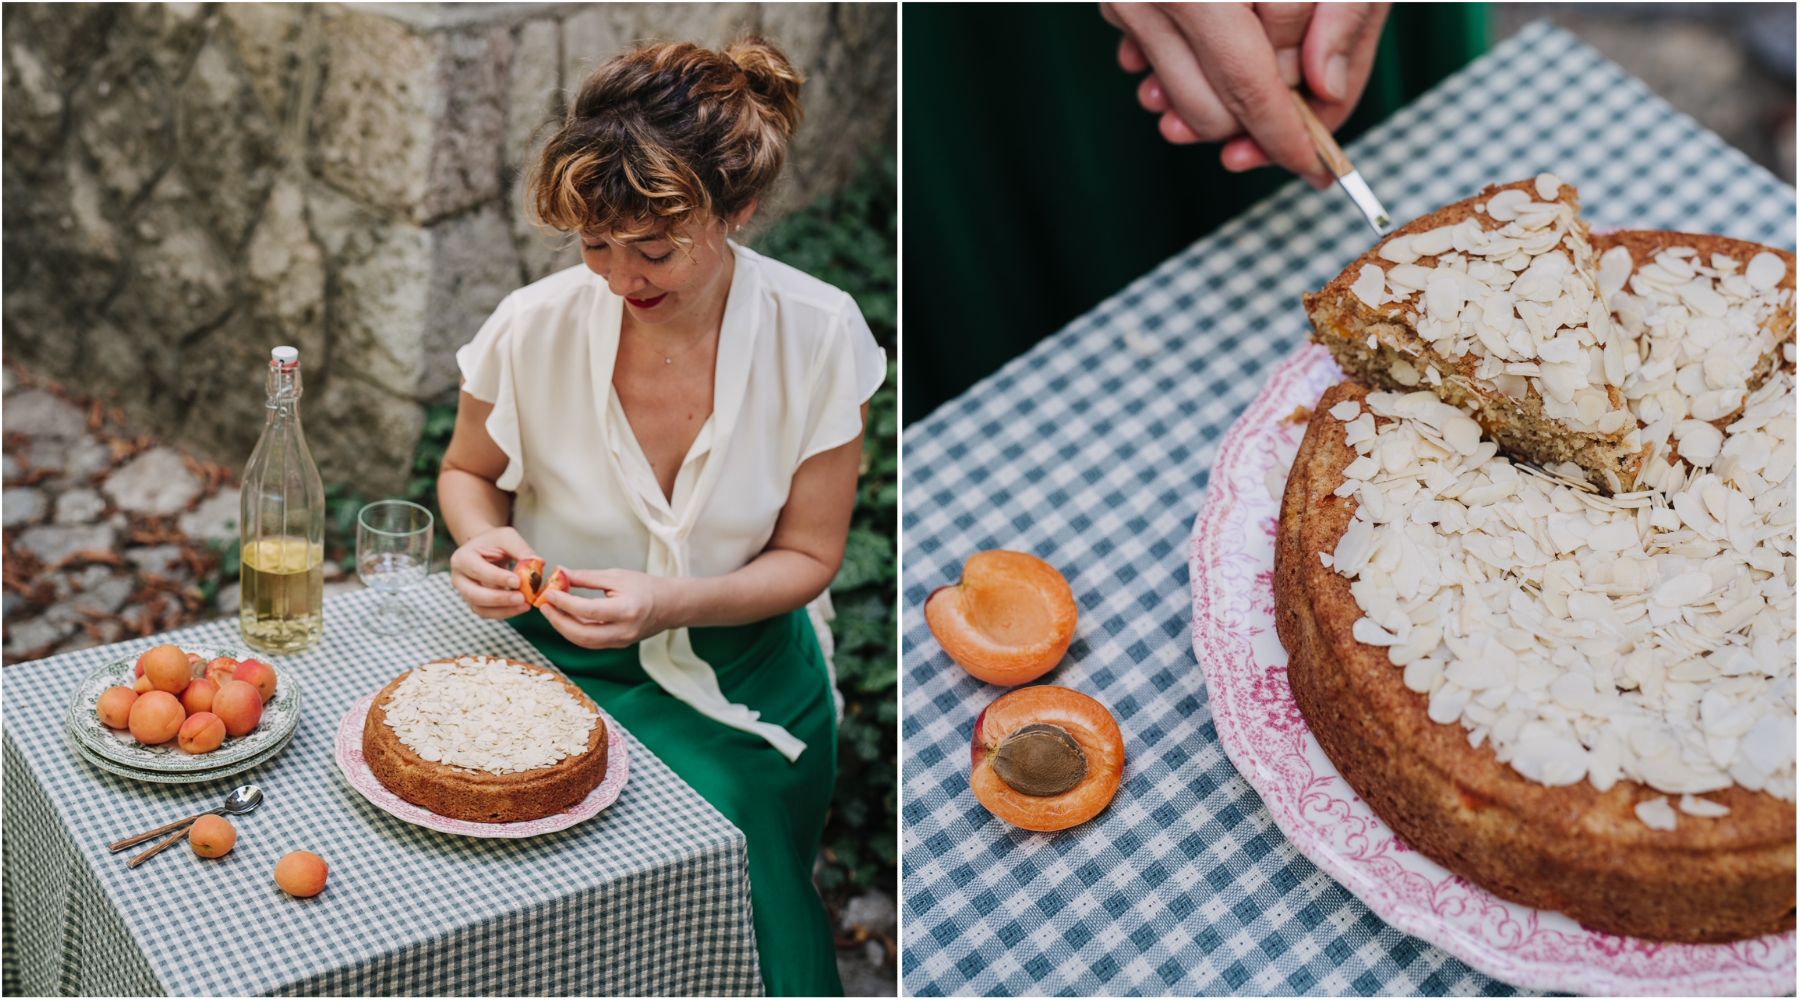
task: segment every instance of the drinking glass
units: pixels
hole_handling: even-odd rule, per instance
[[[429,572],[434,530],[433,515],[423,506],[402,500],[384,500],[368,504],[359,511],[357,535],[357,564],[359,576],[365,585],[378,592],[377,601],[363,619],[363,626],[378,636],[392,636],[415,628],[419,615],[401,596],[401,592],[424,580]]]

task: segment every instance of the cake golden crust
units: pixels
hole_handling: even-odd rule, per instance
[[[1795,926],[1795,806],[1767,794],[1734,787],[1707,796],[1731,809],[1725,818],[1705,819],[1682,815],[1676,831],[1654,831],[1636,819],[1634,804],[1663,795],[1638,783],[1622,781],[1603,794],[1586,782],[1554,788],[1531,782],[1498,760],[1489,747],[1471,748],[1463,726],[1431,722],[1425,697],[1406,688],[1385,650],[1355,641],[1351,627],[1362,614],[1344,577],[1321,564],[1318,553],[1334,551],[1355,510],[1356,501],[1332,495],[1355,451],[1344,443],[1343,425],[1327,413],[1338,401],[1363,399],[1368,390],[1347,381],[1330,389],[1316,407],[1290,473],[1282,504],[1274,566],[1278,634],[1289,654],[1288,678],[1297,703],[1323,748],[1351,786],[1410,846],[1503,898],[1565,913],[1591,929],[1667,941],[1723,942],[1788,930]]]
[[[517,667],[554,677],[585,707],[594,712],[596,718],[586,751],[543,768],[503,775],[453,767],[426,760],[400,740],[386,720],[385,709],[395,689],[411,672],[392,680],[375,698],[365,724],[363,740],[364,756],[374,776],[399,797],[442,816],[485,823],[506,823],[533,820],[552,815],[580,802],[604,779],[607,768],[607,737],[605,721],[590,697],[556,673],[535,665],[507,661]]]

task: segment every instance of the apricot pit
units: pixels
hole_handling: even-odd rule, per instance
[[[1036,680],[1060,663],[1074,637],[1079,612],[1069,583],[1057,569],[1033,554],[993,549],[975,555],[965,562],[960,582],[936,589],[926,601],[925,614],[931,631],[952,659],[971,675],[992,685],[1013,686]]]
[[[1027,830],[1047,832],[1072,828],[1097,816],[1111,802],[1122,780],[1125,757],[1124,741],[1112,714],[1093,698],[1067,688],[1046,685],[1019,689],[996,700],[977,717],[971,750],[971,788],[979,802],[1001,820]]]

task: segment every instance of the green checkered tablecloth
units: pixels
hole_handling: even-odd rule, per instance
[[[1298,300],[1368,248],[1372,234],[1342,194],[1292,184],[1157,269],[905,432],[902,863],[904,987],[911,994],[1505,994],[1513,989],[1394,929],[1297,853],[1221,750],[1191,645],[1187,541],[1220,437],[1310,328]],[[1409,219],[1494,183],[1550,170],[1577,186],[1594,224],[1710,231],[1791,248],[1795,193],[1566,33],[1539,22],[1369,132],[1349,153],[1398,219]],[[991,817],[968,792],[969,740],[976,713],[1001,692],[958,671],[931,636],[921,613],[930,590],[957,578],[963,559],[989,547],[1035,551],[1069,576],[1083,617],[1067,662],[1044,680],[1090,693],[1113,708],[1128,742],[1126,780],[1106,814],[1078,830],[1052,836],[1018,831]]]
[[[326,640],[311,652],[272,660],[302,680],[303,715],[291,744],[271,762],[229,779],[189,786],[141,784],[103,772],[78,759],[62,733],[65,710],[75,686],[96,667],[165,641],[187,646],[241,645],[235,621],[213,623],[146,639],[4,668],[4,986],[6,994],[373,994],[643,995],[760,994],[743,835],[641,744],[629,736],[630,778],[618,801],[595,818],[563,832],[522,840],[485,840],[438,833],[402,822],[368,803],[345,782],[333,758],[333,737],[346,710],[405,669],[436,657],[481,653],[542,662],[506,625],[475,618],[439,574],[408,594],[427,625],[415,634],[383,640],[365,632],[357,622],[375,595],[364,590],[327,599]],[[231,786],[258,783],[267,797],[259,811],[238,820],[238,846],[222,860],[203,862],[179,845],[132,871],[105,844],[218,803]],[[272,883],[274,861],[296,848],[317,852],[332,866],[327,890],[309,901],[287,898]]]

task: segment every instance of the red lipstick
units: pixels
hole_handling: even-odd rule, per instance
[[[651,298],[643,299],[627,297],[627,301],[635,307],[642,310],[646,310],[655,307],[667,296],[667,292]]]

